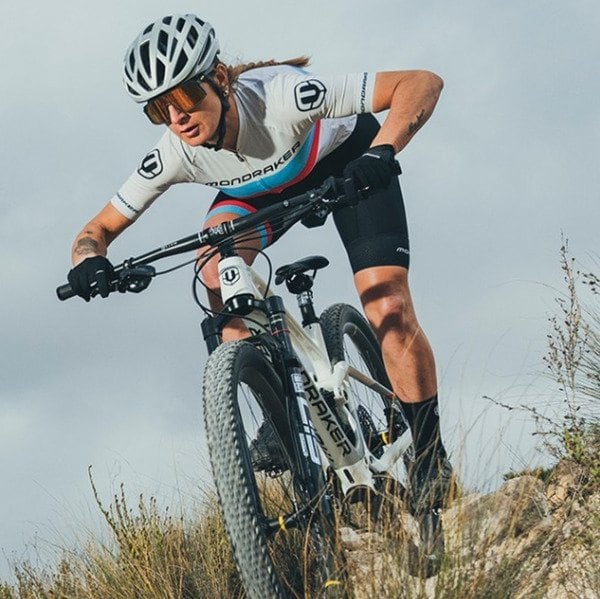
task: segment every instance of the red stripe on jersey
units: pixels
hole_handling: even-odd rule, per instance
[[[317,159],[321,128],[321,121],[317,121],[314,126],[315,127],[314,132],[312,147],[311,147],[307,162],[305,166],[299,174],[292,180],[276,188],[267,193],[278,193],[304,179],[313,169],[317,161]]]

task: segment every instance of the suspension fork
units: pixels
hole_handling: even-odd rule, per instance
[[[267,315],[270,325],[271,333],[277,342],[282,353],[281,360],[284,372],[284,384],[288,397],[286,409],[290,415],[290,422],[296,445],[297,454],[303,457],[298,466],[305,489],[313,499],[322,489],[322,481],[324,477],[323,465],[319,446],[317,433],[311,418],[309,406],[306,396],[302,371],[302,367],[293,347],[284,305],[280,296],[270,296],[264,300]]]

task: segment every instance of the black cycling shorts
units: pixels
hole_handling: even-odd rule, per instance
[[[355,206],[348,206],[334,211],[334,221],[348,255],[353,272],[376,266],[398,266],[409,268],[409,243],[407,222],[403,199],[398,179],[394,177],[387,189],[375,193]],[[347,140],[330,154],[317,163],[309,175],[300,182],[277,194],[267,194],[250,198],[236,199],[219,192],[209,210],[207,217],[211,217],[222,211],[242,215],[254,212],[274,203],[300,194],[317,187],[329,176],[341,177],[346,164],[363,153],[368,147],[379,129],[379,123],[372,114],[358,115],[355,129]],[[284,233],[268,224],[258,230],[264,247],[273,243]]]

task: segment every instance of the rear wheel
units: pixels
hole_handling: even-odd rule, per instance
[[[333,364],[343,360],[361,372],[366,373],[387,388],[391,387],[383,362],[379,345],[370,326],[364,317],[354,308],[346,304],[334,304],[324,311],[320,318],[321,325],[329,356]],[[385,445],[406,432],[408,426],[402,412],[393,403],[390,397],[383,395],[348,377],[349,386],[346,390],[355,406],[362,433],[369,450],[377,457],[381,457]],[[378,495],[375,502],[369,506],[371,519],[376,519],[380,514],[382,499],[390,499],[385,503],[389,506],[398,498],[403,496],[405,490],[393,472],[376,480]]]
[[[337,547],[331,502],[322,471],[319,480],[306,480],[303,467],[296,462],[295,436],[291,430],[282,382],[268,359],[252,343],[234,342],[221,345],[210,356],[204,375],[204,411],[210,458],[227,532],[232,545],[237,567],[249,597],[259,599],[275,597],[342,597],[344,592],[339,580],[341,569],[338,565]],[[272,468],[252,460],[250,448],[260,428],[272,428],[271,441],[278,444],[277,458]]]

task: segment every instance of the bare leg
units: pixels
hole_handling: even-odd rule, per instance
[[[429,343],[417,320],[409,290],[407,269],[397,266],[386,266],[365,269],[355,274],[355,281],[365,312],[373,327],[381,346],[386,369],[394,390],[401,402],[411,429],[416,460],[410,469],[410,504],[414,514],[425,514],[446,504],[451,486],[452,470],[441,439],[437,401],[437,381],[434,356]],[[439,531],[437,527],[431,534],[439,541]]]
[[[374,329],[381,347],[386,369],[396,395],[405,403],[418,403],[433,397],[437,392],[437,381],[434,356],[430,345],[417,320],[408,285],[408,270],[398,266],[371,267],[360,271],[355,276],[355,283],[366,314]]]

